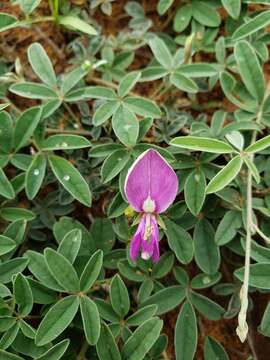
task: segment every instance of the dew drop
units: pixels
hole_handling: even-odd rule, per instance
[[[70,180],[70,176],[69,175],[65,175],[63,179],[66,181],[69,181]]]
[[[207,276],[206,276],[204,277],[203,277],[202,281],[204,285],[205,283],[205,285],[211,282],[211,279]]]
[[[67,147],[69,145],[65,142],[62,142],[61,145],[61,147]]]
[[[34,175],[37,176],[41,173],[40,172],[39,169],[35,169],[33,172]]]

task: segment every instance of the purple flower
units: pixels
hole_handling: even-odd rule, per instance
[[[152,258],[153,262],[157,262],[160,256],[159,249],[159,235],[157,219],[157,215],[165,211],[173,202],[177,194],[178,188],[178,179],[176,174],[172,168],[168,163],[157,151],[150,149],[141,154],[129,170],[125,183],[125,194],[132,208],[136,211],[142,214],[141,219],[136,232],[131,240],[130,251],[130,258],[135,262],[141,250],[141,258],[145,260]]]

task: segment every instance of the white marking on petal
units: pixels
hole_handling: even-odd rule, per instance
[[[149,253],[145,252],[142,252],[141,254],[141,258],[144,260],[148,260],[150,257]]]
[[[151,199],[152,198],[148,195],[147,199],[144,201],[143,206],[143,211],[146,213],[153,213],[155,210],[155,201]]]

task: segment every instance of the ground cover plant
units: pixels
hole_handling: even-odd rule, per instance
[[[0,8],[0,359],[73,360],[160,360],[269,359],[270,343],[270,134],[269,34],[270,0],[167,0],[147,1],[81,0],[1,0]]]

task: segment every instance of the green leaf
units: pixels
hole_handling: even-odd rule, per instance
[[[181,74],[185,76],[186,77],[197,78],[206,77],[210,77],[216,75],[218,72],[216,68],[213,65],[205,63],[194,63],[190,64],[183,64],[178,68],[177,73],[177,74]]]
[[[13,250],[16,246],[16,242],[10,238],[6,236],[2,235],[0,235],[0,256],[4,255],[4,254],[8,253]]]
[[[207,360],[213,360],[217,359],[222,360],[229,360],[229,357],[224,349],[221,344],[220,344],[214,339],[210,337],[206,337],[204,345],[204,359]]]
[[[57,93],[55,92],[49,87],[43,84],[34,83],[30,82],[23,82],[21,83],[13,84],[9,89],[11,92],[23,97],[31,99],[41,99],[45,100],[52,99],[56,100],[58,97]]]
[[[26,15],[28,15],[33,12],[36,7],[40,4],[41,0],[19,0],[19,3],[22,10]]]
[[[264,314],[258,329],[260,333],[261,333],[265,336],[270,336],[270,302],[268,302],[266,309],[265,308]]]
[[[103,261],[103,253],[101,250],[97,250],[91,257],[85,267],[81,275],[80,280],[80,290],[83,291],[88,291],[94,283],[98,277],[101,270],[102,265]]]
[[[65,16],[58,16],[57,21],[58,19],[59,24],[64,26],[68,28],[76,31],[80,31],[89,35],[97,35],[97,31],[90,25],[84,21],[79,18],[75,16],[69,15]]]
[[[174,264],[174,254],[170,252],[167,252],[163,253],[158,262],[155,264],[154,265],[152,269],[152,277],[155,279],[160,279],[167,275],[171,270]]]
[[[41,284],[41,283],[31,278],[27,278],[30,285],[32,291],[34,303],[41,304],[49,304],[54,303],[57,299],[57,293],[46,286]]]
[[[97,158],[101,158],[109,156],[114,150],[124,149],[123,148],[125,147],[121,144],[113,143],[110,143],[106,144],[95,145],[90,149],[89,153],[89,157]]]
[[[262,139],[258,140],[254,143],[248,146],[245,150],[245,152],[254,153],[259,152],[269,147],[270,145],[270,135],[263,137]]]
[[[163,321],[157,318],[153,318],[146,321],[138,327],[132,335],[128,339],[125,343],[122,350],[122,360],[141,360],[145,359],[145,356],[155,343],[158,338],[160,333],[163,326]]]
[[[89,61],[87,59],[85,62],[81,64],[82,65],[78,67],[67,73],[64,77],[63,81],[61,85],[61,91],[64,95],[65,94],[71,90],[91,69],[91,65]]]
[[[173,27],[174,31],[179,32],[181,32],[186,29],[190,22],[192,17],[192,7],[190,4],[186,4],[188,5],[180,6],[178,9],[176,13],[174,18]]]
[[[172,4],[173,4],[174,0],[159,0],[157,7],[157,11],[159,15],[164,15],[167,10],[169,9]]]
[[[115,235],[112,222],[110,219],[104,218],[95,218],[91,226],[90,232],[93,238],[96,245],[96,248],[98,248],[104,251],[104,253],[108,253],[112,248],[114,244],[115,239]]]
[[[260,289],[264,289],[268,290],[270,289],[269,276],[268,276],[270,269],[270,263],[256,263],[258,264],[254,264],[250,265],[250,270],[249,285]],[[244,267],[237,269],[234,273],[234,274],[239,280],[243,281],[244,277]]]
[[[80,296],[80,308],[83,324],[84,330],[86,337],[87,340],[90,345],[95,345],[98,341],[100,334],[100,319],[98,310],[97,306],[90,298],[86,296],[82,296],[81,298]]]
[[[167,218],[164,218],[164,222],[166,226],[165,233],[168,238],[168,242],[169,246],[172,250],[179,261],[184,264],[188,264],[192,260],[193,256],[193,244],[192,239],[188,232],[187,232],[180,226]]]
[[[194,310],[192,306],[189,302],[185,302],[182,306],[178,316],[175,329],[174,342],[175,346],[176,360],[191,360],[194,358],[197,344],[197,325],[196,316]]]
[[[71,102],[75,102],[79,100],[98,99],[113,100],[117,100],[117,98],[116,94],[114,90],[106,87],[100,86],[88,86],[88,87],[77,89],[70,92],[65,96],[65,100]]]
[[[127,314],[130,308],[130,304],[129,295],[126,287],[123,281],[119,275],[115,275],[111,282],[110,289],[110,296],[111,304],[115,312],[122,318],[124,318]]]
[[[0,13],[0,32],[2,32],[17,26],[19,22],[18,23],[18,19],[14,16],[6,13]]]
[[[195,259],[197,264],[202,271],[206,273],[211,275],[216,273],[219,267],[220,263],[220,255],[219,250],[215,242],[214,237],[215,233],[212,226],[206,219],[202,219],[197,222],[195,226],[194,233],[194,239]]]
[[[1,349],[0,350],[0,360],[24,360],[23,358],[19,356],[14,354]],[[1,24],[1,20],[0,18],[0,22]]]
[[[236,148],[237,150],[242,151],[244,146],[244,138],[242,134],[238,131],[234,131],[234,130],[230,132],[226,132],[225,136],[228,142]]]
[[[79,149],[86,148],[91,146],[91,142],[84,137],[83,136],[66,134],[65,135],[59,134],[55,135],[52,135],[42,142],[41,146],[42,150],[47,151],[58,150]]]
[[[257,100],[261,102],[264,97],[265,85],[263,73],[262,69],[255,52],[251,45],[246,41],[243,40],[238,42],[235,46],[234,53],[238,67],[241,78],[247,89],[252,96]]]
[[[95,112],[93,116],[92,121],[94,126],[99,126],[103,124],[105,122],[116,112],[120,105],[121,104],[117,101],[107,101],[99,106]]]
[[[196,171],[191,172],[187,179],[186,179],[184,191],[186,204],[193,215],[196,216],[198,215],[203,205],[205,198],[205,194],[206,182],[204,174],[200,171]]]
[[[234,238],[237,233],[238,229],[242,226],[242,217],[240,212],[239,211],[229,210],[231,211],[227,211],[225,215],[220,222],[217,228],[215,235],[215,241],[218,246],[220,246],[224,245],[228,243]]]
[[[189,300],[190,300],[192,304],[196,309],[198,311],[209,320],[217,320],[221,319],[225,311],[221,306],[213,301],[207,297],[193,291],[191,291],[189,296]]]
[[[96,347],[97,349],[98,356],[100,360],[121,360],[121,356],[113,336],[111,331],[109,327],[104,323],[102,323],[101,328],[100,336]]]
[[[126,107],[122,106],[120,106],[114,114],[113,117],[112,122],[112,126],[115,133],[115,134],[122,143],[127,146],[134,146],[136,143],[138,137],[139,131],[139,123],[134,113],[130,112]]]
[[[192,7],[192,14],[195,19],[201,24],[210,27],[217,27],[221,24],[221,19],[218,12],[210,5],[204,1],[195,1]]]
[[[142,70],[142,77],[141,82],[151,81],[163,78],[164,77],[168,74],[169,70],[167,70],[161,66],[150,66]]]
[[[192,136],[184,136],[182,137],[177,137],[173,139],[170,143],[171,145],[195,151],[203,151],[213,153],[222,154],[227,153],[231,153],[235,151],[230,145],[226,143],[216,139],[200,137]]]
[[[49,270],[55,279],[63,288],[69,292],[74,292],[79,291],[79,280],[76,272],[71,263],[62,255],[54,250],[50,248],[46,248],[44,253],[46,262],[48,266]]]
[[[139,115],[144,116],[155,118],[160,118],[161,116],[161,112],[158,106],[152,101],[148,99],[139,97],[126,97],[123,102],[126,107],[132,112]]]
[[[144,119],[140,120],[139,125],[139,129],[138,142],[143,140],[143,139],[147,134],[148,132],[151,128],[153,124],[153,118],[149,117],[145,117]]]
[[[8,199],[12,199],[15,198],[15,193],[13,188],[11,184],[5,174],[3,170],[0,167],[0,195]]]
[[[218,172],[218,174],[213,177],[207,186],[206,191],[207,194],[213,193],[221,190],[229,184],[238,174],[241,169],[243,161],[241,157],[241,156],[238,155],[233,158],[222,170]]]
[[[149,41],[149,45],[157,61],[166,69],[170,71],[172,68],[173,63],[173,59],[171,54],[167,46],[164,41],[159,38],[159,37],[156,36]]]
[[[218,273],[211,275],[207,275],[203,273],[199,273],[201,274],[197,274],[194,278],[193,276],[191,283],[191,287],[194,289],[204,289],[212,286],[218,282],[221,278],[221,274],[219,273]]]
[[[15,278],[13,288],[14,286],[14,291],[15,301],[18,306],[18,313],[23,317],[24,317],[30,313],[32,309],[33,305],[33,297],[30,285],[26,277],[25,277],[20,273],[18,273]]]
[[[28,52],[28,59],[31,65],[31,66],[35,73],[41,80],[43,82],[47,85],[54,88],[57,86],[57,82],[56,77],[51,61],[43,47],[38,43],[33,43],[28,49],[27,54]]]
[[[28,109],[21,115],[17,121],[15,128],[14,135],[14,145],[16,150],[26,145],[30,137],[31,137],[39,122],[41,117],[41,107],[33,107],[29,109]]]
[[[198,87],[196,83],[194,81],[187,77],[181,74],[181,72],[177,71],[170,75],[170,82],[174,85],[179,89],[185,92],[190,93],[195,93],[198,91]]]
[[[45,175],[46,169],[46,157],[42,154],[36,154],[33,159],[26,173],[25,184],[26,196],[27,194],[28,199],[32,200],[37,194],[42,184]]]
[[[21,208],[6,207],[1,210],[0,215],[2,218],[8,221],[15,221],[22,220],[29,221],[35,219],[36,215],[31,211],[23,208]]]
[[[143,321],[147,320],[155,315],[157,310],[157,306],[153,304],[154,305],[149,305],[142,308],[137,311],[127,318],[126,322],[128,326],[139,326]]]
[[[128,94],[136,84],[139,80],[141,76],[141,73],[138,71],[133,71],[124,76],[121,81],[118,88],[118,95],[122,98]]]
[[[117,262],[118,267],[120,274],[131,281],[140,282],[144,281],[147,277],[146,276],[143,272],[139,271],[133,266],[132,266],[125,260]]]
[[[120,192],[118,192],[114,198],[112,200],[108,208],[107,212],[107,216],[111,219],[121,216],[127,208],[128,207],[128,203],[124,200]]]
[[[240,26],[236,28],[236,31],[234,32],[232,37],[234,41],[239,40],[250,35],[259,30],[269,25],[270,23],[270,10],[266,11],[264,11],[260,13],[247,22]],[[233,1],[235,0],[230,0]]]
[[[221,0],[222,2],[223,7],[225,8],[228,13],[233,19],[237,19],[239,17],[241,8],[241,0]],[[233,36],[234,38],[234,35]]]
[[[37,330],[35,341],[38,346],[42,346],[49,343],[60,335],[69,325],[73,319],[78,309],[79,305],[79,299],[76,295],[71,295],[60,300],[54,305],[50,308],[41,322]]]
[[[64,339],[66,340],[63,340],[57,344],[53,346],[47,351],[43,354],[34,360],[60,360],[66,351],[70,342],[68,339]]]
[[[6,349],[10,347],[14,341],[18,333],[19,329],[19,324],[17,321],[17,323],[6,331],[1,338],[0,343],[0,348],[5,350]]]
[[[63,255],[72,265],[75,260],[79,251],[81,244],[82,234],[81,230],[77,229],[73,229],[66,234],[62,240],[58,248],[58,252],[62,255]]]
[[[29,264],[28,267],[32,274],[44,285],[48,288],[56,291],[63,292],[64,288],[61,286],[59,284],[52,275],[48,268],[47,264],[43,255],[37,252],[36,252],[29,250],[26,252],[26,256],[29,260]]]
[[[229,72],[223,71],[220,75],[220,81],[222,89],[229,101],[230,101],[234,104],[239,107],[243,110],[250,112],[256,112],[256,110],[258,106],[257,101],[249,95],[249,93],[241,86],[239,84]],[[242,123],[248,123],[246,122],[242,121],[244,122]]]
[[[182,302],[186,295],[186,290],[184,287],[180,286],[170,286],[161,290],[160,290],[153,295],[150,296],[147,300],[140,304],[140,307],[143,307],[147,305],[151,305],[154,304],[158,306],[157,313],[155,314],[159,315],[163,314],[173,309],[177,306]]]
[[[90,190],[88,184],[79,172],[70,162],[65,159],[55,155],[51,155],[49,158],[49,162],[51,167],[54,174],[58,180],[63,186],[72,196],[83,204],[90,207],[91,205],[92,198]]]
[[[101,168],[101,172],[102,182],[106,183],[110,181],[120,173],[121,171],[126,165],[130,158],[130,154],[125,150],[120,149],[122,150],[116,150],[111,153],[104,162]]]
[[[18,273],[23,271],[26,267],[28,262],[28,259],[24,257],[16,258],[14,258],[5,262],[0,263],[0,282],[3,284],[9,283],[12,279],[12,277]]]
[[[36,333],[34,328],[29,324],[24,321],[25,320],[20,319],[19,322],[20,329],[25,337],[29,339],[34,339]]]
[[[12,147],[13,143],[13,122],[9,113],[0,110],[0,135],[1,151],[6,152],[4,153],[9,153]]]

